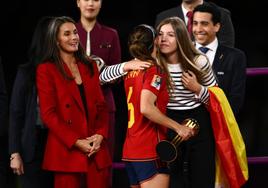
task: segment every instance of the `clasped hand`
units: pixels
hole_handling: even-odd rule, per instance
[[[98,134],[95,134],[91,136],[84,139],[79,139],[76,141],[75,146],[77,147],[89,157],[100,150],[101,145],[103,138],[103,136]]]

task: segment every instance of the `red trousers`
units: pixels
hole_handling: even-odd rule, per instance
[[[88,168],[88,172],[84,173],[77,172],[55,172],[54,175],[54,188],[109,188],[110,174],[110,168],[106,168],[99,170],[96,167],[95,163],[93,162],[89,162]]]

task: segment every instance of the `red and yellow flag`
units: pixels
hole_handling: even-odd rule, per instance
[[[227,99],[224,93],[220,88],[216,87],[209,87],[210,101],[209,108],[212,124],[216,146],[216,176],[215,187],[234,188],[240,188],[248,179],[248,169],[245,144],[242,137],[237,123],[231,108]]]

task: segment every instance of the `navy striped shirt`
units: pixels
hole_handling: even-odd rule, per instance
[[[207,58],[205,56],[201,55],[196,59],[196,66],[200,68],[202,70],[200,71],[210,70],[203,76],[201,86],[201,90],[198,96],[193,92],[189,90],[184,87],[181,80],[183,71],[182,72],[181,64],[168,64],[168,68],[172,79],[173,80],[174,88],[170,93],[169,102],[167,106],[168,109],[177,110],[184,110],[193,109],[199,106],[203,103],[207,104],[208,103],[209,95],[207,87],[214,86],[217,84],[216,79],[213,72],[209,62]]]

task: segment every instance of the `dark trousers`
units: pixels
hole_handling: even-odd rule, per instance
[[[192,118],[196,119],[200,127],[199,133],[194,137],[189,140],[184,142],[180,144],[179,149],[179,154],[176,160],[168,165],[171,171],[170,182],[170,188],[214,188],[215,180],[215,143],[213,135],[209,113],[204,106],[201,106],[191,110],[168,110],[167,115],[171,118],[180,123],[187,118]],[[172,130],[168,130],[168,136],[170,140],[176,135]]]
[[[21,188],[53,188],[53,173],[42,169],[42,164],[47,136],[47,130],[45,129],[37,128],[36,132],[37,140],[35,148],[35,154],[33,160],[28,162],[24,162],[24,174],[20,176],[18,176],[19,183],[21,186]]]
[[[35,159],[35,161],[28,163],[24,163],[24,168],[25,174],[18,176],[19,184],[20,184],[22,188],[53,188],[53,176],[52,172],[42,170],[41,167],[41,161],[36,161]]]
[[[5,134],[4,136],[0,136],[0,188],[15,188],[15,177],[13,173],[12,172],[11,168],[9,167],[10,159],[9,161],[8,146],[8,138]],[[1,121],[0,123],[2,123]]]

